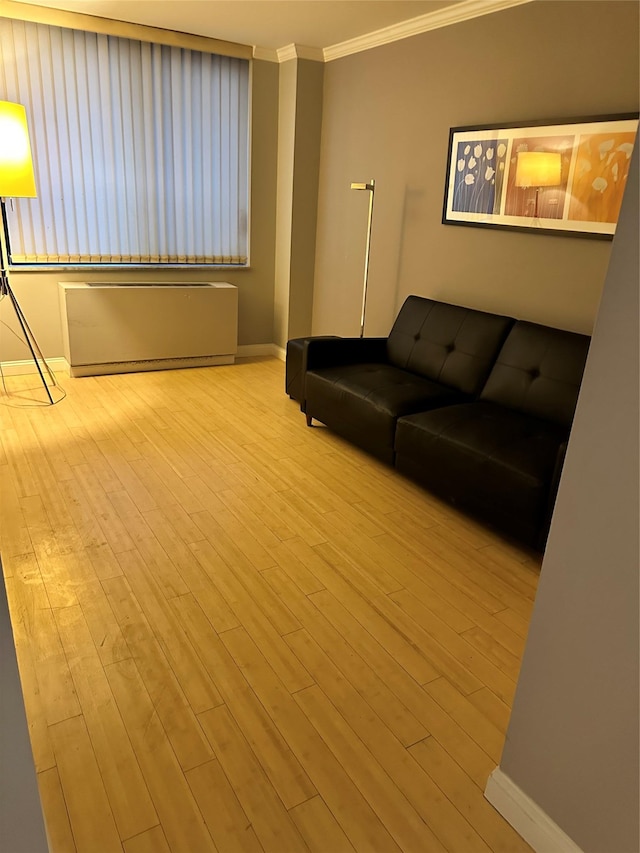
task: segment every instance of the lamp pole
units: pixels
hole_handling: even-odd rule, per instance
[[[6,239],[6,216],[5,199],[0,197],[0,301],[5,297],[9,298],[21,328],[24,339],[27,344],[50,403],[54,406],[54,401],[40,365],[38,358],[42,361],[54,386],[58,384],[46,361],[31,329],[10,285],[8,269],[9,254]]]
[[[365,254],[364,276],[360,326],[360,338],[364,336],[368,282],[368,276],[370,252],[375,186],[375,179],[371,178],[369,183],[351,183],[350,188],[353,190],[364,190],[370,192],[369,201],[367,235]]]

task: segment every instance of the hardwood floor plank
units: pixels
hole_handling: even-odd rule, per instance
[[[216,845],[221,853],[260,853],[264,849],[260,843],[218,760],[212,760],[187,772],[186,777]]]
[[[46,821],[48,845],[51,853],[76,853],[76,846],[71,827],[57,767],[52,767],[49,769],[38,773],[37,779],[42,808]]]
[[[399,607],[387,597],[375,592],[369,587],[366,596],[359,593],[344,578],[350,575],[349,563],[332,545],[322,544],[313,548],[326,563],[328,568],[323,573],[323,579],[327,588],[347,607],[354,613],[363,626],[376,635],[382,637],[385,645],[413,678],[420,683],[425,683],[437,677],[439,673],[429,662],[419,647],[419,643],[415,641],[415,635],[420,634],[419,627],[405,619]],[[362,587],[362,580],[358,580],[357,586]]]
[[[305,630],[291,635],[286,639],[314,676],[320,689],[389,777],[426,824],[422,831],[424,849],[438,849],[439,843],[448,849],[473,850],[487,853],[488,849],[471,827],[450,804],[437,787],[415,762],[407,751],[369,706],[361,699],[346,679],[342,678],[336,668]]]
[[[171,853],[171,852],[162,828],[158,825],[140,834],[125,841],[123,845],[124,849],[124,853]]]
[[[33,755],[41,783],[48,835],[62,851],[149,853],[365,851],[524,853],[526,846],[483,799],[482,791],[500,756],[540,569],[540,557],[504,539],[320,425],[309,430],[297,404],[284,394],[284,364],[273,358],[250,358],[228,366],[65,379],[66,399],[56,407],[0,407],[0,545]],[[35,377],[11,377],[20,394],[28,394]]]
[[[63,792],[68,811],[70,824],[78,853],[95,853],[97,839],[99,839],[101,853],[122,853],[121,842],[83,717],[76,716],[49,726]]]
[[[365,700],[405,746],[423,739],[430,733],[402,703],[373,668],[369,666],[347,641],[347,637],[335,629],[306,596],[300,593],[279,569],[271,569],[263,573],[269,582],[296,615],[303,626]]]
[[[78,483],[84,491],[84,497],[91,507],[106,540],[116,554],[120,552],[129,550],[134,547],[134,543],[116,512],[100,482],[89,465],[80,465],[75,467],[76,477]],[[98,542],[90,544],[101,544]]]
[[[354,848],[321,797],[316,796],[290,810],[290,814],[304,839],[311,853],[325,853],[330,850],[334,853],[354,853]]]
[[[116,441],[112,438],[105,438],[96,443],[105,460],[109,464],[118,480],[122,485],[124,490],[138,510],[142,513],[155,509],[157,505],[155,500],[131,466],[129,459],[142,459],[140,452],[120,435]]]
[[[277,508],[288,521],[297,536],[311,546],[325,542],[327,538],[318,529],[318,513],[311,507],[306,504],[304,497],[295,490],[290,488],[285,488],[279,491],[272,490],[272,494],[269,498],[272,505]]]
[[[468,701],[478,709],[493,726],[499,730],[504,736],[508,726],[511,711],[510,706],[496,696],[488,688],[484,687],[482,689],[472,694],[467,697]]]
[[[99,772],[120,837],[124,839],[157,825],[158,819],[102,666],[79,605],[56,610],[56,621]]]
[[[472,653],[460,639],[458,634],[442,622],[416,599],[412,592],[402,590],[389,596],[418,624],[427,626],[425,631],[431,640],[423,642],[422,647],[432,665],[442,674],[446,673],[452,682],[464,693],[470,693],[481,688],[483,682],[474,675]]]
[[[0,467],[0,516],[2,520],[0,527],[0,551],[5,558],[27,553],[33,550],[20,499],[16,491],[9,465],[3,463]]]
[[[290,549],[282,544],[272,550],[275,558],[277,562],[277,565],[300,590],[303,594],[308,595],[325,589],[324,585]],[[267,577],[276,569],[267,569],[263,574]]]
[[[247,500],[233,489],[229,489],[218,493],[225,507],[235,518],[234,524],[242,524],[252,535],[267,553],[267,557],[271,562],[273,557],[269,557],[270,549],[277,546],[281,541],[280,537],[276,536],[263,520],[264,515],[256,513],[251,505],[251,499]],[[221,522],[229,532],[235,528],[228,524],[224,524],[224,518]],[[285,538],[290,538],[294,535],[292,531],[287,531],[289,535]],[[261,560],[266,559],[262,555]],[[263,567],[257,564],[257,568]]]
[[[245,584],[240,581],[237,575],[208,543],[196,543],[191,548],[203,567],[207,567],[212,578],[240,622],[259,645],[264,648],[268,648],[269,659],[288,688],[292,692],[313,683],[308,674],[291,652],[274,626],[258,603],[259,599],[250,594],[253,588],[259,593],[265,588],[265,582],[258,574],[252,579],[252,573],[244,572]],[[273,622],[277,622],[277,610]],[[299,627],[299,623],[294,623],[295,629]]]
[[[473,739],[495,762],[499,765],[504,739],[504,732],[497,728],[480,713],[471,701],[454,687],[448,679],[443,677],[427,684],[424,689]]]
[[[110,686],[125,724],[152,800],[172,853],[217,852],[199,809],[193,797],[157,714],[133,660],[126,660],[109,665],[105,669]]]
[[[465,599],[471,600],[471,610],[479,606],[487,613],[495,613],[505,608],[504,603],[487,588],[485,576],[479,584],[477,578],[469,577],[464,570],[473,560],[458,558],[455,554],[448,561],[448,552],[443,554],[443,550],[430,547],[430,533],[425,532],[423,537],[416,536],[409,540],[388,534],[377,537],[377,541],[399,559],[404,561],[421,578],[425,573],[425,565],[428,566],[428,575],[430,583],[436,584],[443,595],[453,587],[455,599],[461,607],[465,605]],[[452,564],[457,561],[458,567]]]
[[[215,628],[219,632],[238,627],[240,622],[204,567],[199,563],[189,545],[204,542],[204,534],[199,538],[193,539],[187,544],[179,538],[177,532],[161,511],[157,511],[146,515],[148,522],[174,564],[178,569],[187,587],[186,591],[195,594]]]
[[[17,496],[21,498],[39,494],[39,488],[33,470],[34,463],[26,453],[22,446],[18,432],[15,428],[3,429],[3,445],[8,461],[11,477]]]
[[[152,537],[152,533],[134,502],[126,491],[122,490],[109,492],[107,496],[110,503],[132,541],[139,547],[142,542]]]
[[[131,656],[131,652],[128,646],[100,581],[96,578],[84,582],[76,587],[76,593],[78,601],[98,654],[103,665],[125,659]]]
[[[495,618],[504,624],[526,641],[529,627],[529,620],[511,609],[508,608],[495,614]]]
[[[244,674],[228,651],[226,646],[216,634],[193,598],[185,596],[175,600],[173,604],[194,644],[198,645],[203,659],[210,673],[214,676],[227,708],[232,715],[285,807],[289,808],[302,802],[315,794],[316,790],[292,749],[247,682]],[[227,631],[223,636],[228,639],[234,635],[235,631]]]
[[[292,696],[287,694],[274,672],[256,646],[242,630],[227,633],[226,642],[232,644],[236,660],[242,662],[243,669],[251,685],[280,731],[284,733],[292,750],[304,763],[311,780],[327,804],[345,833],[356,848],[364,850],[396,850],[396,845],[362,794],[310,722]]]
[[[472,824],[491,849],[497,853],[531,853],[530,847],[486,800],[483,793],[451,758],[435,738],[430,738],[410,748],[411,753],[449,799]]]
[[[436,737],[477,783],[483,789],[489,775],[495,767],[495,763],[473,740],[408,674],[403,668],[398,666],[385,649],[369,632],[361,630],[361,626],[349,611],[326,590],[311,596],[312,600],[338,630],[342,630],[354,647],[372,667],[376,668],[394,693],[432,735]]]
[[[526,597],[513,590],[510,583],[505,581],[500,575],[505,573],[488,571],[487,564],[498,567],[498,563],[492,563],[483,553],[481,549],[469,548],[460,536],[447,527],[443,526],[430,529],[429,546],[431,550],[445,560],[472,583],[487,591],[502,604],[502,608],[511,607],[526,617],[530,617],[533,601],[528,590]],[[471,552],[474,560],[468,559]]]
[[[29,633],[27,632],[20,592],[15,589],[20,582],[13,577],[5,577],[5,584],[11,617],[13,634],[24,702],[35,768],[38,773],[56,766],[48,727],[47,716],[46,695],[41,692],[37,676],[36,663]]]
[[[233,490],[244,505],[258,518],[264,521],[268,529],[278,541],[282,541],[294,537],[303,521],[300,516],[293,518],[293,514],[277,494],[270,490],[257,487],[255,478],[247,474],[246,466],[239,463],[229,467],[230,471],[236,478],[239,484]]]
[[[203,713],[200,717],[203,727],[213,746],[224,770],[242,807],[248,816],[265,853],[282,853],[286,851],[303,851],[308,849],[297,829],[227,709],[222,707]]]
[[[368,535],[360,533],[356,530],[351,529],[351,525],[345,524],[343,519],[344,511],[338,512],[332,511],[323,514],[319,523],[319,528],[331,542],[333,547],[349,559],[352,565],[352,572],[362,575],[364,583],[373,584],[382,594],[389,594],[403,588],[403,583],[387,571],[386,567],[387,561],[377,545]]]
[[[20,638],[30,649],[36,683],[32,686],[40,697],[46,722],[50,726],[81,713],[68,664],[61,644],[59,634],[36,559],[34,555],[25,555],[13,561],[13,582],[6,584],[12,623],[18,651],[20,651]]]
[[[186,510],[194,511],[203,510],[202,506],[185,483],[171,471],[172,476],[167,480],[166,473],[159,470],[160,466],[165,467],[164,462],[153,461],[153,451],[148,451],[141,459],[130,460],[131,468],[160,509],[178,503]]]
[[[213,758],[209,745],[169,663],[156,639],[150,626],[129,586],[124,579],[117,579],[107,584],[109,597],[124,635],[128,638],[127,646],[148,692],[182,769],[194,767]]]
[[[164,653],[171,664],[173,671],[195,714],[223,703],[221,697],[201,662],[197,653],[185,634],[169,603],[151,575],[147,572],[147,565],[138,551],[129,551],[117,556],[140,608],[147,618]]]
[[[471,646],[479,651],[483,656],[511,678],[515,682],[517,682],[520,666],[520,659],[512,653],[494,637],[479,627],[475,627],[463,632],[460,636]],[[490,686],[489,680],[485,679],[485,683]]]
[[[429,831],[428,827],[406,798],[397,788],[384,770],[360,741],[354,736],[341,716],[319,687],[315,686],[298,692],[294,698],[356,785],[400,848],[406,850],[442,851],[446,850]]]
[[[436,557],[422,552],[408,540],[387,534],[383,534],[375,538],[380,547],[403,565],[409,573],[405,578],[405,587],[414,591],[424,604],[429,602],[429,591],[433,591],[452,607],[462,613],[474,625],[485,616],[498,612],[504,609],[498,600],[490,597],[488,601],[482,595],[476,596],[477,590],[453,571],[448,572],[445,564]]]
[[[107,546],[107,538],[99,522],[93,506],[88,503],[84,490],[78,480],[63,481],[59,485],[59,490],[62,498],[74,519],[74,523],[81,541],[85,548],[101,548]]]
[[[490,687],[498,695],[510,701],[513,695],[517,675],[509,668],[497,662],[495,657],[490,658],[484,653],[478,651],[478,644],[467,640],[467,634],[472,640],[481,629],[473,627],[459,636],[435,616],[427,616],[422,608],[407,591],[392,594],[391,599],[402,604],[403,609],[417,621],[427,625],[426,633],[434,637],[435,643],[426,644],[426,655],[433,654],[432,662],[438,667],[440,673],[448,676],[465,693],[474,692],[484,684]],[[509,653],[504,650],[505,660]]]

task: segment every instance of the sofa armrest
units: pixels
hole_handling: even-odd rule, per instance
[[[306,369],[311,370],[351,364],[377,362],[385,363],[387,359],[386,351],[387,337],[379,338],[325,338],[311,339],[308,344],[306,355]]]

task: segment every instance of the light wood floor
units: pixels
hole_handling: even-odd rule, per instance
[[[482,797],[487,776],[499,762],[538,576],[539,561],[450,509],[320,426],[308,429],[297,405],[284,395],[284,365],[273,358],[221,368],[64,380],[68,398],[54,407],[27,407],[29,391],[0,400],[1,551],[39,785],[52,851],[143,853],[221,851],[426,853],[430,851],[519,853],[530,849]],[[9,380],[16,390],[36,382],[30,377]]]

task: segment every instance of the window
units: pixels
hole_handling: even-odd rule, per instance
[[[26,107],[33,153],[38,199],[16,199],[7,211],[11,259],[13,264],[246,264],[248,255],[249,63],[245,60],[125,38],[0,18],[0,99],[22,103]]]

